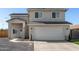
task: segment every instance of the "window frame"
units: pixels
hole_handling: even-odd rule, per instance
[[[35,12],[35,18],[38,18],[38,12]]]
[[[52,12],[52,18],[59,18],[60,14],[59,12]],[[53,13],[54,13],[54,14],[53,15]]]
[[[14,28],[13,30],[13,34],[16,34],[17,32]]]
[[[56,12],[52,12],[52,18],[56,18]]]
[[[41,18],[42,16],[42,12],[35,12],[35,18]],[[37,14],[37,15],[36,16],[36,14]]]

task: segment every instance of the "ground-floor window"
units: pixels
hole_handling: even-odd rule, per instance
[[[17,32],[14,28],[13,30],[13,34],[17,33]]]

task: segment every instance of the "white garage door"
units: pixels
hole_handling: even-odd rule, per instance
[[[33,27],[32,32],[32,40],[64,40],[65,39],[64,34],[63,28],[59,27],[58,28],[56,27]]]

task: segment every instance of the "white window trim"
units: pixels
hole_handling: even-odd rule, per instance
[[[42,18],[42,12],[38,12],[38,18]]]
[[[58,12],[51,12],[56,14],[55,18],[52,19],[55,19],[60,17],[60,13]]]

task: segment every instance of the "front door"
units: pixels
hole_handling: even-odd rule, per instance
[[[18,28],[14,28],[16,29],[13,29],[13,37],[16,38],[22,38],[22,29]]]
[[[22,38],[22,29],[17,29],[16,37],[18,38]]]
[[[13,34],[13,38],[23,38],[24,34],[23,28],[23,24],[21,23],[12,23]]]

